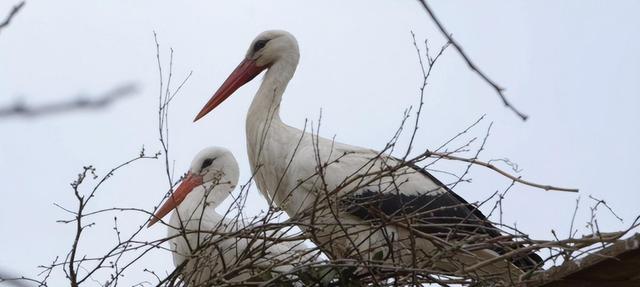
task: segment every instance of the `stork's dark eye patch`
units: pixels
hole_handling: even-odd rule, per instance
[[[269,40],[265,39],[261,40],[256,41],[253,47],[253,51],[256,52],[264,47]]]
[[[208,158],[204,160],[201,166],[201,170],[206,168],[210,166],[216,158]]]

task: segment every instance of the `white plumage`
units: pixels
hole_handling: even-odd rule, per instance
[[[271,273],[268,277],[289,271],[297,264],[307,262],[311,256],[306,254],[307,250],[301,241],[274,242],[235,236],[235,232],[247,227],[240,217],[226,212],[218,213],[215,208],[228,197],[237,185],[239,174],[237,162],[229,150],[219,147],[210,147],[199,152],[193,160],[188,173],[180,185],[157,214],[151,225],[175,208],[171,215],[168,233],[170,248],[173,252],[175,266],[181,268],[182,279],[192,285],[196,286],[209,285],[222,279],[234,282],[250,280],[260,282],[260,273],[269,268]],[[254,268],[241,267],[253,261]],[[278,232],[268,231],[266,235],[276,236]]]
[[[283,209],[293,218],[315,213],[304,218],[303,223],[315,226],[313,236],[315,243],[324,248],[337,258],[363,257],[367,259],[383,259],[388,263],[416,266],[416,256],[422,260],[441,255],[433,243],[445,246],[453,237],[445,237],[453,230],[452,225],[472,225],[476,227],[463,227],[455,232],[484,234],[493,237],[501,235],[479,211],[424,170],[414,166],[405,166],[375,180],[372,174],[400,164],[398,160],[373,150],[344,144],[306,133],[283,123],[279,116],[281,98],[298,65],[299,55],[297,40],[286,31],[267,31],[260,34],[253,42],[244,59],[196,117],[196,121],[211,111],[241,86],[266,69],[266,74],[247,114],[246,127],[248,155],[257,185],[266,198]],[[426,263],[426,267],[455,272],[463,267],[497,256],[493,250],[484,249],[466,253],[462,252],[451,258],[439,258],[434,264]],[[500,261],[479,270],[484,274],[491,273],[501,274],[508,268],[520,275],[521,270],[506,261]],[[422,214],[411,221],[401,222],[397,216],[407,207]],[[540,258],[533,254],[523,259],[527,263],[513,263],[524,269],[531,269]],[[371,229],[375,224],[391,218],[393,222]],[[374,204],[368,204],[366,199],[373,199]],[[338,188],[336,194],[326,194]],[[422,236],[415,236],[415,232],[422,232]],[[407,225],[411,225],[415,231],[410,231]],[[426,236],[433,240],[419,239]]]

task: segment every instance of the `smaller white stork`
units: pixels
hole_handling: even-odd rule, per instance
[[[309,262],[311,257],[302,241],[275,242],[253,238],[251,236],[239,237],[236,232],[246,225],[237,217],[232,216],[227,212],[222,215],[215,210],[234,190],[239,178],[239,170],[237,162],[230,151],[221,147],[210,147],[202,150],[195,157],[187,174],[175,191],[149,222],[148,227],[153,225],[174,209],[169,222],[168,236],[176,268],[181,268],[182,281],[198,286],[214,284],[217,280],[234,281],[260,280],[260,273],[267,269],[272,270],[268,277],[278,273],[290,271],[295,265]],[[239,267],[250,262],[258,268],[245,271]],[[278,236],[282,234],[269,230],[266,235]]]

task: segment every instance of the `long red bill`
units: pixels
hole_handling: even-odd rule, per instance
[[[202,118],[225,100],[239,88],[250,81],[268,67],[265,66],[261,67],[257,66],[254,60],[244,59],[229,76],[222,85],[204,106],[195,118],[194,122]]]
[[[150,221],[147,227],[150,227],[161,219],[167,214],[179,205],[194,188],[198,186],[203,184],[203,177],[200,175],[194,175],[190,172],[189,172],[178,187],[160,209],[156,212],[154,216]]]

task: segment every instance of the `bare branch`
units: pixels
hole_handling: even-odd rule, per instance
[[[0,270],[0,283],[5,283],[10,285],[8,286],[25,287],[30,285],[26,284],[29,282],[40,283],[39,281],[29,279],[22,276],[18,276],[11,274],[8,273],[2,270]]]
[[[8,26],[15,15],[22,9],[25,4],[25,1],[22,1],[14,6],[7,16],[4,21],[0,23],[0,31]]]
[[[451,160],[461,161],[473,164],[480,165],[495,171],[504,176],[514,181],[530,186],[539,188],[550,191],[553,190],[558,191],[575,192],[579,192],[579,189],[575,188],[571,188],[557,187],[549,185],[545,185],[539,184],[524,180],[519,177],[514,176],[498,168],[494,165],[474,158],[465,158],[453,155],[449,153],[426,151],[428,152],[424,153],[430,157],[450,159]]]
[[[461,46],[452,36],[445,28],[438,19],[430,7],[425,0],[418,0],[434,22],[442,33],[454,47],[456,50],[464,60],[470,69],[480,76],[483,80],[493,88],[499,96],[505,106],[510,109],[519,117],[524,121],[527,121],[528,116],[517,109],[509,102],[504,94],[504,88],[500,87],[498,84],[493,81],[485,74],[473,63],[469,57],[463,50]]]
[[[0,118],[22,117],[29,118],[33,118],[83,110],[94,110],[104,108],[121,99],[132,95],[138,91],[137,86],[131,82],[117,87],[92,99],[84,96],[80,96],[73,100],[50,103],[38,106],[29,106],[19,102],[11,106],[5,107],[0,107]]]

